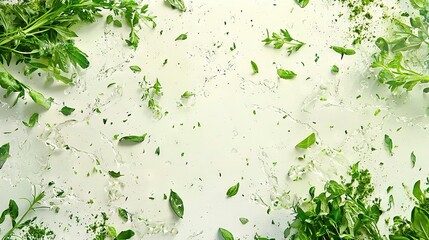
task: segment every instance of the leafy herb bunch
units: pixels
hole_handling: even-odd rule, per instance
[[[15,4],[0,2],[0,59],[3,70],[0,74],[0,86],[6,90],[5,98],[12,93],[18,93],[14,106],[19,98],[24,98],[26,91],[34,101],[48,110],[53,99],[47,99],[40,93],[13,77],[7,70],[5,65],[10,65],[13,59],[18,63],[25,63],[24,75],[28,76],[37,70],[48,73],[48,80],[56,79],[66,84],[73,84],[74,70],[78,67],[85,69],[89,66],[88,55],[75,46],[73,39],[78,35],[70,28],[79,23],[94,23],[103,10],[111,11],[115,16],[123,19],[130,28],[129,36],[126,40],[127,45],[135,49],[138,45],[139,39],[136,33],[142,21],[151,23],[155,27],[154,17],[148,14],[148,5],[143,5],[135,0],[23,0]],[[112,22],[114,17],[110,15],[106,18],[107,23]],[[115,20],[117,27],[122,25],[119,20]]]

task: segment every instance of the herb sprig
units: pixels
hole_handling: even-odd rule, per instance
[[[288,55],[290,55],[294,52],[296,52],[302,47],[306,44],[305,43],[296,39],[292,37],[287,29],[282,29],[281,28],[280,33],[281,34],[273,32],[270,37],[269,31],[267,29],[267,38],[261,41],[264,42],[266,46],[267,45],[273,44],[274,48],[278,49],[282,48],[285,44],[288,45],[287,49]]]

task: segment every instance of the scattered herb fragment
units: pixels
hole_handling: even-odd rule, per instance
[[[273,44],[274,48],[277,49],[283,48],[281,47],[286,44],[290,46],[287,49],[288,55],[290,55],[294,52],[297,52],[301,47],[305,45],[305,43],[295,39],[291,37],[291,36],[287,29],[280,29],[280,34],[273,32],[271,38],[267,29],[267,33],[267,38],[261,41],[265,43],[265,45]]]
[[[32,117],[30,117],[28,122],[23,122],[25,121],[21,122],[27,127],[31,128],[35,126],[35,125],[38,121],[39,115],[38,113],[35,113],[30,116]]]
[[[139,66],[133,65],[134,66],[130,66],[130,68],[134,73],[139,72],[141,72],[141,68]]]
[[[250,221],[246,218],[242,217],[240,218],[239,219],[242,224],[246,224]]]
[[[132,135],[123,137],[119,139],[119,142],[130,143],[140,143],[144,141],[147,135],[147,133],[144,134],[140,136]]]
[[[10,144],[8,143],[5,144],[0,147],[0,169],[2,168],[6,161],[10,156],[9,152],[10,148]]]
[[[159,156],[160,154],[160,147],[157,147],[155,151],[155,154]]]
[[[384,141],[390,155],[393,156],[393,142],[391,138],[386,134],[385,133],[384,140]]]
[[[278,76],[283,79],[292,79],[296,77],[298,75],[292,71],[289,70],[279,69],[277,71]]]
[[[337,65],[333,65],[331,68],[331,72],[334,73],[338,73],[339,71],[339,67]]]
[[[337,46],[331,46],[331,50],[332,49],[336,52],[340,54],[341,54],[341,59],[342,59],[344,55],[354,55],[356,53],[355,50]]]
[[[63,115],[68,116],[72,114],[75,110],[75,108],[71,108],[71,107],[64,106],[60,111]]]
[[[114,240],[126,240],[132,238],[135,234],[135,232],[131,230],[125,230],[127,231],[123,231],[118,234]]]
[[[118,20],[114,19],[116,20],[113,20],[113,25],[116,27],[122,27],[122,22]]]
[[[118,214],[124,221],[128,221],[129,219],[129,215],[128,211],[122,208],[118,208]]]
[[[302,8],[306,7],[308,5],[309,1],[310,0],[295,0],[298,5]]]
[[[165,0],[165,2],[167,2],[173,9],[177,9],[183,12],[184,12],[186,11],[186,7],[183,0]]]
[[[254,75],[255,74],[259,73],[259,70],[257,64],[253,61],[251,61],[251,64]]]
[[[187,38],[187,34],[181,34],[174,40],[177,41],[182,40],[186,40]]]
[[[178,194],[172,190],[170,190],[169,202],[171,207],[173,211],[179,218],[183,218],[184,212],[184,205],[182,200]]]
[[[185,91],[181,96],[182,99],[187,99],[193,96],[195,96],[195,93],[189,91]]]
[[[238,193],[240,185],[239,183],[238,183],[234,185],[229,188],[226,193],[227,197],[232,197],[236,195]]]
[[[219,228],[219,231],[224,240],[234,240],[234,238],[231,232],[223,228]]]
[[[113,178],[118,178],[122,176],[123,176],[120,172],[110,171],[108,171],[109,175]]]
[[[414,169],[416,162],[416,156],[413,151],[412,153],[411,151],[410,159],[411,159],[412,166]]]
[[[300,142],[295,146],[296,148],[307,149],[311,146],[316,142],[316,137],[315,133],[313,133],[311,134],[303,140]]]

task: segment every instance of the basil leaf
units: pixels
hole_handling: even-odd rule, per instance
[[[187,38],[187,34],[180,34],[175,40],[175,41],[182,40],[186,40]]]
[[[234,240],[234,238],[232,234],[232,233],[227,230],[223,228],[219,228],[219,232],[220,232],[224,240]]]
[[[117,240],[124,240],[132,238],[135,235],[134,231],[130,230],[128,230],[120,232],[118,236],[114,239]]]
[[[386,134],[385,133],[384,140],[384,141],[389,152],[392,157],[393,155],[393,142],[391,138]]]
[[[5,144],[0,147],[0,169],[2,168],[6,161],[10,156],[9,152],[10,148],[9,142]]]
[[[60,111],[63,115],[68,116],[72,114],[75,110],[75,108],[67,107],[69,106],[64,106]]]
[[[167,2],[173,9],[177,9],[183,12],[187,11],[186,10],[185,4],[184,4],[183,0],[165,0],[165,2]]]
[[[130,68],[135,74],[137,72],[141,72],[141,68],[138,66],[133,65],[135,66],[130,66]]]
[[[411,218],[411,228],[415,230],[421,238],[425,239],[429,239],[429,213],[423,209],[419,207],[415,207],[412,211]]]
[[[259,73],[259,70],[257,64],[253,61],[251,61],[251,64],[254,75],[255,74]]]
[[[238,193],[240,184],[238,183],[232,186],[227,190],[226,195],[229,197],[235,196]]]
[[[315,133],[313,133],[311,134],[303,140],[300,142],[295,146],[296,148],[307,149],[311,146],[316,142],[316,138]]]
[[[30,127],[31,128],[35,126],[35,125],[38,121],[39,115],[38,113],[34,113],[34,115],[33,113],[31,117],[30,117],[28,122],[23,122],[25,121],[21,122],[27,127]]]
[[[127,136],[120,138],[119,142],[128,143],[140,143],[144,141],[146,136],[147,136],[147,133],[144,134],[140,136],[137,136],[133,135]]]
[[[109,175],[114,178],[118,178],[122,176],[120,172],[108,171]]]
[[[292,79],[296,77],[298,75],[292,71],[289,70],[279,69],[277,71],[278,76],[283,79]]]
[[[310,0],[296,0],[296,3],[302,8],[303,8],[308,5],[309,1]]]
[[[183,218],[184,212],[184,205],[182,200],[178,194],[172,190],[170,190],[169,203],[171,207],[174,212],[179,218]]]

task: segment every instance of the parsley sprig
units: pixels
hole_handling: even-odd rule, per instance
[[[294,52],[297,52],[301,47],[305,45],[305,43],[301,41],[297,40],[292,37],[287,29],[280,29],[280,34],[273,32],[271,36],[271,38],[268,29],[267,31],[267,38],[261,41],[264,42],[266,46],[267,45],[273,44],[273,45],[275,49],[279,49],[283,47],[284,44],[288,45],[287,49],[288,55],[290,55]]]

